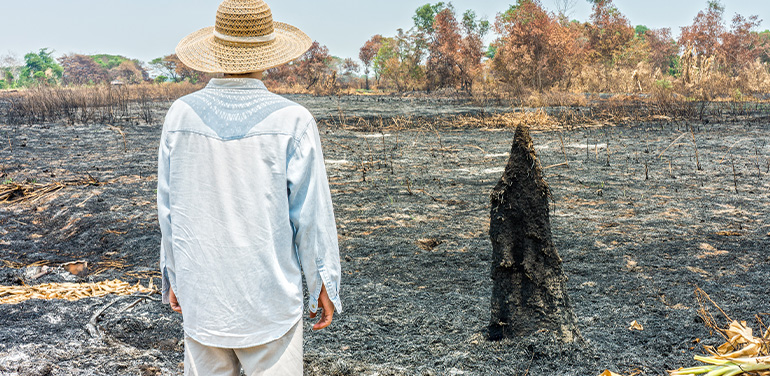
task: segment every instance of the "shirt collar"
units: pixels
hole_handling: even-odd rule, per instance
[[[260,80],[252,78],[212,78],[207,85],[207,88],[222,89],[256,89],[267,90],[267,89],[263,82]]]

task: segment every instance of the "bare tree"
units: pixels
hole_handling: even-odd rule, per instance
[[[21,66],[25,65],[21,59],[20,59],[18,55],[10,51],[9,51],[4,55],[0,56],[0,80],[5,80],[10,83],[12,81],[18,79]]]
[[[560,19],[568,23],[570,17],[574,11],[576,4],[577,0],[554,0],[555,5],[557,13]]]

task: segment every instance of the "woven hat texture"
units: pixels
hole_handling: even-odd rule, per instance
[[[182,39],[176,48],[177,57],[188,67],[202,72],[239,74],[261,71],[287,63],[301,56],[312,45],[312,40],[298,28],[287,24],[273,21],[272,13],[268,5],[263,0],[226,0],[220,4],[217,12],[215,26],[199,30]]]

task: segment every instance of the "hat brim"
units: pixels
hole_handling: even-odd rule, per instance
[[[284,23],[274,22],[275,39],[269,42],[257,43],[237,43],[220,40],[214,36],[214,27],[208,27],[197,31],[182,39],[176,47],[176,54],[183,63],[194,70],[210,73],[222,73],[239,74],[263,71],[292,61],[304,54],[312,46],[312,40],[304,32],[293,26]]]

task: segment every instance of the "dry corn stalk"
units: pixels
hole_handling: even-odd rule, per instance
[[[31,299],[63,299],[71,301],[92,297],[100,297],[109,294],[124,295],[128,295],[136,293],[153,293],[156,291],[151,278],[148,287],[143,286],[139,283],[132,285],[126,282],[118,280],[105,281],[93,283],[50,283],[32,286],[0,286],[0,304],[16,304]]]
[[[33,202],[49,194],[68,186],[95,185],[99,185],[103,183],[90,176],[79,180],[72,180],[61,182],[54,182],[46,184],[36,183],[22,183],[10,182],[0,185],[0,203],[14,203],[31,200]]]
[[[717,331],[726,339],[725,343],[715,348],[711,346],[705,346],[706,351],[712,356],[704,356],[696,355],[694,359],[709,365],[684,368],[674,371],[669,371],[672,376],[700,375],[715,376],[757,375],[770,376],[770,327],[765,332],[761,337],[754,336],[752,330],[745,321],[738,322],[730,319],[724,311],[702,290],[698,288],[695,293],[702,307],[697,311],[708,327]],[[706,302],[713,304],[730,323],[727,329],[723,329],[718,327],[714,318],[705,307]],[[762,322],[758,320],[761,326]]]

